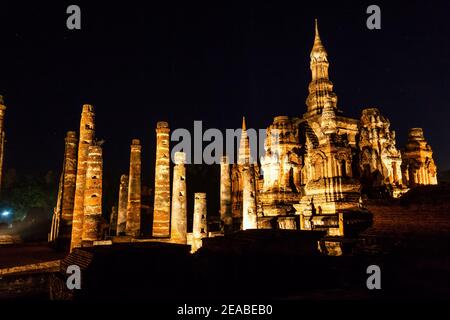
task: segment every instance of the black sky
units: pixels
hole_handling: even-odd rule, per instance
[[[6,129],[7,135],[6,166],[21,172],[59,171],[62,164],[65,131],[78,130],[82,103],[92,103],[96,110],[97,137],[104,139],[105,169],[113,175],[128,171],[129,145],[132,138],[140,138],[143,143],[143,163],[144,177],[152,177],[154,151],[154,130],[157,120],[168,120],[172,129],[179,127],[191,129],[195,120],[204,120],[204,128],[237,128],[245,114],[249,127],[266,128],[276,114],[298,116],[304,113],[309,80],[309,54],[313,41],[314,18],[318,17],[321,36],[329,55],[331,76],[338,98],[338,105],[348,116],[359,117],[362,107],[377,106],[388,119],[397,133],[399,147],[404,144],[408,127],[423,127],[440,169],[450,169],[449,126],[450,77],[449,2],[408,1],[368,2],[316,1],[316,5],[306,5],[299,1],[289,3],[260,1],[251,3],[223,1],[137,2],[43,2],[1,1],[0,6],[0,94],[4,95],[7,108]],[[66,9],[69,4],[78,4],[82,11],[82,31],[71,31],[66,28]],[[382,29],[374,31],[366,29],[366,7],[374,2],[382,9]]]

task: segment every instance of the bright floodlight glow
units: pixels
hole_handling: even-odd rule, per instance
[[[2,214],[3,217],[9,216],[11,212],[9,211],[3,211]]]

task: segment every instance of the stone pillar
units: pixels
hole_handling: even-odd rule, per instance
[[[61,174],[60,177],[58,190],[56,207],[54,207],[53,212],[51,228],[49,238],[48,236],[48,240],[49,242],[53,242],[58,239],[61,223],[61,210],[62,196],[63,178],[63,174]]]
[[[81,247],[81,242],[83,230],[84,208],[84,193],[86,181],[86,172],[89,146],[92,145],[94,137],[94,108],[90,105],[83,105],[80,124],[80,134],[78,146],[76,183],[72,227],[71,247],[71,251],[76,247]]]
[[[187,244],[187,210],[186,187],[186,171],[185,167],[186,159],[186,154],[183,152],[176,152],[174,156],[175,166],[173,172],[172,207],[171,226],[171,242],[183,244]]]
[[[121,235],[125,234],[126,230],[127,209],[128,197],[128,188],[129,180],[128,175],[122,175],[120,179],[119,195],[118,206],[118,213],[117,228],[116,235]]]
[[[110,236],[114,236],[117,235],[117,229],[118,223],[117,225],[118,217],[118,208],[115,206],[113,206],[111,210],[110,221],[110,233],[109,231]]]
[[[170,130],[167,122],[158,122],[156,130],[157,136],[156,164],[155,169],[155,189],[154,206],[153,233],[154,237],[170,237],[170,164],[169,135]]]
[[[192,252],[196,252],[202,245],[202,238],[207,237],[207,210],[206,193],[195,193],[194,212],[193,222],[192,245]]]
[[[50,232],[48,236],[48,242],[54,242],[56,239],[58,235],[59,230],[58,230],[60,222],[59,219],[59,215],[57,209],[57,207],[56,206],[53,210],[52,220],[51,224],[51,228]]]
[[[82,241],[92,242],[102,238],[101,230],[102,224],[102,171],[103,167],[102,154],[102,147],[95,145],[89,147],[85,182],[84,197],[84,216],[82,237]]]
[[[227,156],[222,156],[220,165],[221,169],[220,192],[220,210],[221,226],[222,232],[227,233],[232,231],[232,227],[233,223],[232,218],[232,207],[231,184],[231,176],[230,165],[229,160]]]
[[[61,227],[59,233],[59,237],[62,239],[70,239],[72,231],[72,226],[74,203],[76,184],[77,160],[77,141],[76,132],[72,131],[68,131],[65,140],[65,152],[62,176],[61,203]]]
[[[250,229],[257,229],[257,214],[256,201],[255,178],[254,169],[253,165],[247,165],[244,165],[242,174],[243,178],[243,221],[242,226],[243,230]]]
[[[139,139],[133,139],[131,144],[130,167],[129,175],[128,198],[127,208],[126,227],[126,235],[136,237],[140,235],[141,205],[141,147]]]
[[[4,153],[5,138],[4,121],[6,107],[4,103],[3,96],[0,95],[0,192],[1,190],[3,178],[3,173]]]

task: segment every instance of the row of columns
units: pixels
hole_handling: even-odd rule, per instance
[[[93,105],[84,105],[81,116],[80,127],[80,136],[78,141],[75,132],[68,132],[65,141],[65,153],[57,209],[59,213],[55,217],[61,229],[61,235],[71,239],[71,249],[81,246],[83,241],[93,241],[101,239],[102,207],[102,175],[103,163],[101,146],[95,144],[94,137],[95,129]],[[167,122],[158,122],[156,128],[157,142],[155,170],[155,186],[153,236],[169,238],[171,242],[187,244],[187,234],[186,154],[182,152],[175,153],[174,162],[172,200],[170,196],[170,161],[169,136],[170,130]],[[121,176],[118,205],[112,213],[110,223],[116,234],[139,237],[141,233],[141,147],[139,139],[133,139],[131,144],[129,174]],[[222,230],[227,233],[232,230],[231,198],[231,168],[228,158],[224,156],[221,163],[221,208]],[[257,228],[254,174],[249,166],[243,164],[245,168],[243,172],[244,200],[243,229]],[[193,240],[194,249],[201,246],[201,239],[207,235],[206,206],[206,193],[195,193]]]
[[[56,238],[55,232],[61,231],[61,235],[71,239],[70,248],[81,247],[84,242],[90,242],[102,239],[102,182],[103,160],[101,146],[96,144],[94,140],[95,130],[94,115],[94,108],[90,105],[83,105],[80,124],[80,135],[78,141],[75,132],[68,132],[65,141],[65,154],[58,198],[59,198],[54,219],[58,225],[52,226],[52,237]],[[179,152],[175,153],[174,160],[172,199],[170,197],[170,172],[169,129],[167,122],[158,122],[156,130],[157,136],[157,149],[155,169],[155,191],[153,233],[154,237],[161,237],[170,238],[170,242],[187,244],[187,215],[185,153]],[[133,139],[130,149],[130,166],[128,175],[122,175],[120,180],[119,199],[118,206],[112,214],[110,222],[117,235],[126,235],[139,238],[141,230],[141,145],[139,139]],[[201,239],[207,235],[206,202],[206,193],[196,193],[194,206],[193,245],[194,251],[201,246]],[[231,180],[227,179],[223,191],[228,208],[223,211],[226,215],[227,225],[231,225]],[[229,177],[230,170],[229,166],[224,168]]]
[[[170,130],[167,122],[158,122],[156,130],[157,137],[155,173],[154,217],[152,230],[154,237],[169,238],[172,243],[187,244],[187,216],[186,171],[185,165],[186,161],[186,153],[177,151],[174,155],[175,165],[173,171],[172,200],[170,196],[170,163],[169,134]],[[141,233],[141,146],[139,140],[134,139],[131,144],[130,167],[129,174],[121,176],[120,183],[116,234],[134,237],[139,237]],[[201,246],[201,238],[206,237],[206,193],[195,193],[193,240],[195,248]],[[200,219],[201,223],[195,223]]]
[[[140,186],[140,146],[137,140],[133,140],[130,164],[130,180],[127,175],[121,175],[121,183],[119,193],[119,197],[117,227],[117,234],[121,235],[125,234],[134,237],[138,236],[140,232],[140,187],[138,187],[138,180]],[[173,172],[172,201],[168,200],[171,205],[171,219],[169,215],[170,227],[170,241],[174,243],[187,244],[187,214],[186,179],[186,153],[177,151],[174,155],[175,166]],[[195,193],[193,236],[193,245],[198,249],[201,245],[201,239],[207,235],[206,204],[206,193]]]

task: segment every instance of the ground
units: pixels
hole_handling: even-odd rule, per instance
[[[195,255],[190,255],[181,250],[174,256],[167,247],[149,249],[117,246],[114,251],[107,248],[92,252],[92,264],[86,264],[86,270],[93,285],[86,297],[96,297],[104,295],[120,298],[126,297],[170,299],[176,291],[178,298],[245,297],[278,298],[292,300],[406,299],[415,298],[450,299],[450,185],[417,188],[398,200],[381,199],[368,201],[368,206],[375,216],[373,226],[361,234],[351,255],[340,257],[327,257],[313,253],[314,239],[299,235],[292,237],[287,233],[246,232],[223,240],[224,246],[220,245],[221,239],[215,238]],[[64,279],[64,273],[51,268],[39,273],[30,271],[3,278],[5,286],[0,286],[0,298],[32,297],[48,299],[48,288],[54,279]],[[0,269],[36,264],[63,258],[65,254],[55,250],[46,244],[24,244],[0,246]],[[366,288],[366,267],[373,264],[379,265],[382,273],[382,290],[374,292]],[[110,279],[118,276],[120,271],[121,290],[109,287]],[[108,290],[102,290],[101,282],[105,284]],[[169,288],[165,279],[171,279]],[[165,250],[171,254],[164,255]]]

